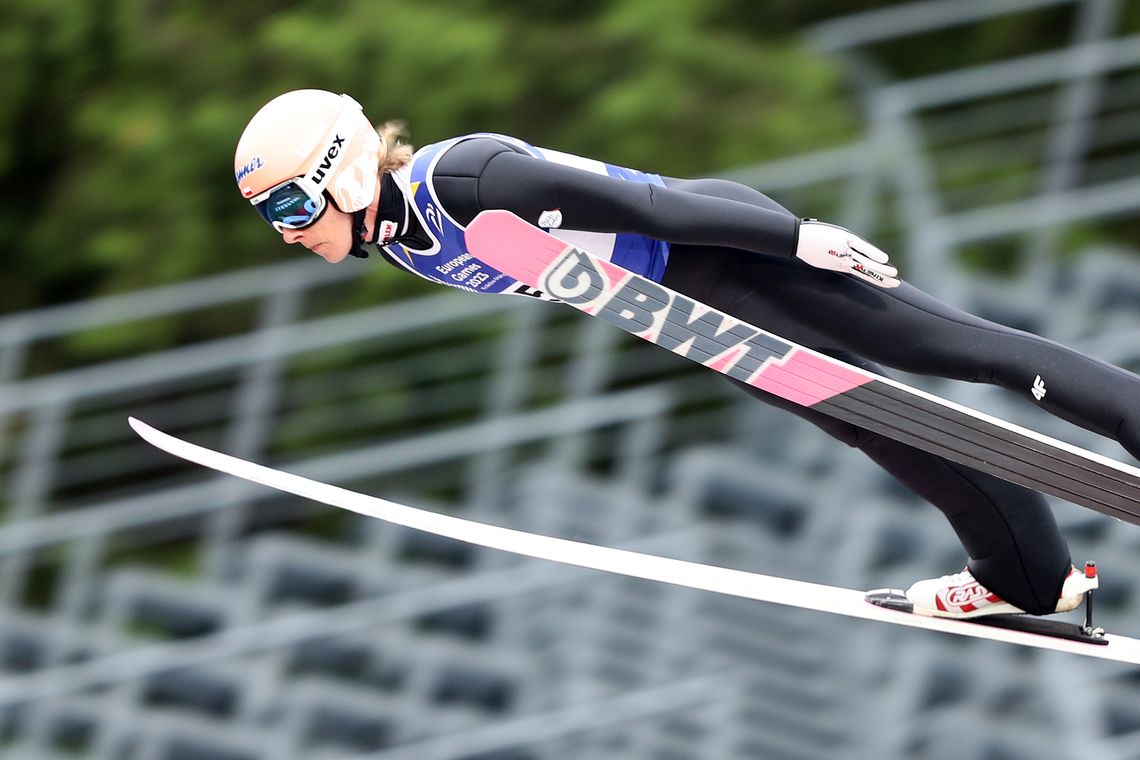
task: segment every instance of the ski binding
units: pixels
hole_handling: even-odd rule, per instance
[[[961,623],[990,626],[1101,646],[1109,644],[1104,628],[1093,625],[1093,589],[1085,592],[1085,618],[1083,624],[1024,614],[1005,614],[983,615],[971,618],[943,618]],[[915,614],[913,605],[907,598],[904,591],[897,589],[878,589],[867,592],[865,601],[876,606],[908,614]],[[1085,564],[1085,576],[1091,578],[1096,577],[1096,563],[1091,561]]]

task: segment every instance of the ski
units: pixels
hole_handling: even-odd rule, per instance
[[[737,380],[948,459],[1134,524],[1140,524],[1140,469],[1113,460],[863,370],[794,343],[671,290],[561,240],[506,211],[482,211],[465,232],[468,250],[479,260],[534,289]]]
[[[158,448],[190,462],[324,504],[410,528],[472,544],[534,558],[727,595],[858,618],[1140,665],[1140,640],[1105,633],[1095,642],[1072,640],[1045,633],[1010,629],[958,620],[922,616],[866,602],[863,591],[793,580],[525,532],[431,512],[381,499],[240,459],[169,435],[132,417],[129,424],[142,438]]]

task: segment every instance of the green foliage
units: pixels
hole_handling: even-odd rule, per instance
[[[833,64],[806,50],[794,32],[813,12],[855,10],[850,4],[831,2],[806,10],[791,2],[773,2],[770,16],[739,0],[605,0],[516,3],[488,0],[402,2],[363,0],[152,3],[139,0],[11,0],[0,33],[0,60],[5,70],[0,101],[0,174],[3,180],[0,226],[5,232],[0,277],[6,286],[0,313],[133,289],[297,256],[255,217],[232,189],[232,149],[244,124],[261,104],[288,88],[317,87],[353,93],[376,122],[396,116],[408,120],[417,145],[473,130],[503,131],[540,144],[680,177],[704,174],[841,140],[854,127]]]

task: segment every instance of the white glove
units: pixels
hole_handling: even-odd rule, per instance
[[[814,267],[853,274],[878,286],[886,288],[899,287],[898,270],[889,264],[887,254],[846,229],[832,224],[810,219],[801,221],[796,256]]]

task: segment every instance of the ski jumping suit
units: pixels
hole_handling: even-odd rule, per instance
[[[881,364],[908,372],[999,385],[1028,397],[1039,374],[1049,390],[1037,404],[1053,414],[1120,442],[1134,456],[1140,459],[1140,378],[1112,365],[1080,355],[1056,343],[961,312],[906,284],[886,290],[852,276],[815,268],[795,257],[799,219],[755,189],[724,180],[663,178],[533,147],[507,136],[473,135],[423,147],[406,168],[383,176],[378,227],[388,221],[389,237],[379,241],[381,253],[392,263],[443,284],[481,292],[528,293],[527,287],[464,257],[463,228],[482,210],[505,209],[563,238],[689,296],[788,339],[881,375]],[[1069,551],[1043,495],[914,448],[733,380],[750,395],[800,416],[867,456],[945,514],[966,550],[974,578],[1005,600],[1034,615],[1052,612],[1071,562]]]

